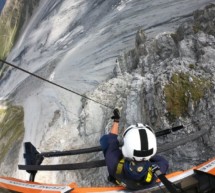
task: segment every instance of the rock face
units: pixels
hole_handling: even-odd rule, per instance
[[[0,50],[0,58],[2,59],[6,58],[11,49],[12,49],[13,45],[20,33],[22,28],[23,27],[27,24],[32,14],[34,9],[38,6],[39,2],[40,1],[34,0],[28,0],[30,1],[22,0],[16,0],[12,2],[7,0],[0,16],[1,20],[0,21],[0,28],[1,26],[0,35],[0,43],[1,41]]]
[[[215,5],[209,5],[204,9],[195,12],[193,19],[188,21],[179,27],[175,33],[162,33],[153,38],[148,39],[143,29],[138,31],[136,35],[135,48],[121,55],[118,59],[111,78],[107,81],[97,87],[94,91],[87,93],[87,97],[94,99],[103,105],[94,102],[83,98],[82,101],[75,100],[75,98],[59,93],[52,93],[50,88],[43,92],[40,89],[36,90],[44,95],[30,97],[25,103],[30,103],[39,115],[35,115],[40,121],[47,112],[46,118],[50,119],[43,122],[26,122],[32,111],[29,107],[25,115],[25,126],[35,129],[29,138],[34,142],[37,134],[41,140],[35,145],[40,146],[42,151],[50,151],[53,147],[53,142],[57,150],[85,147],[92,146],[97,146],[99,139],[103,134],[108,132],[112,122],[110,119],[114,107],[119,107],[121,111],[120,132],[129,125],[141,122],[149,125],[156,131],[162,130],[173,126],[184,125],[185,129],[158,139],[159,145],[163,144],[167,145],[173,141],[182,141],[181,145],[171,149],[171,143],[168,151],[160,153],[169,160],[170,166],[169,172],[177,170],[181,170],[189,168],[206,160],[214,155],[215,119],[215,99],[214,95],[215,83],[215,70],[214,66],[215,56],[215,36],[214,32],[215,12]],[[107,181],[107,169],[104,167],[96,169],[60,172],[38,173],[37,180],[48,182],[65,183],[76,181],[81,185],[110,185]],[[102,153],[76,156],[70,158],[57,158],[50,161],[45,159],[44,164],[50,163],[54,164],[79,162],[97,159],[103,159]],[[77,113],[75,116],[69,111],[77,106],[75,101],[81,103],[81,108],[77,107]],[[61,96],[66,102],[66,106],[57,99],[56,95]],[[51,96],[50,104],[46,103],[45,98],[47,93]],[[49,114],[45,107],[54,111],[53,115]],[[44,127],[43,133],[36,129]],[[66,140],[58,138],[65,136]],[[39,97],[42,97],[41,101],[39,104]],[[194,136],[194,140],[189,136]],[[42,105],[45,110],[42,111]]]
[[[24,113],[23,108],[18,106],[12,106],[8,104],[4,106],[1,106],[0,115],[0,161],[0,165],[1,175],[7,175],[8,173],[12,173],[16,170],[17,166],[17,163],[19,159],[19,154],[24,134],[24,121],[23,123]]]
[[[107,82],[100,86],[88,96],[96,100],[113,107],[117,106],[122,108],[122,118],[120,124],[121,131],[125,127],[138,122],[142,122],[151,126],[157,131],[179,125],[184,125],[185,129],[158,139],[158,144],[166,144],[180,139],[185,142],[176,148],[170,150],[162,153],[170,162],[170,166],[169,171],[182,170],[187,169],[208,159],[214,155],[215,121],[215,99],[214,94],[215,84],[215,72],[214,65],[215,59],[214,55],[215,51],[215,38],[214,33],[215,9],[215,5],[209,5],[203,10],[199,10],[194,13],[193,20],[188,21],[179,27],[175,33],[164,33],[160,34],[153,39],[147,39],[143,29],[136,33],[136,45],[134,49],[122,55],[119,59],[114,70],[114,77]],[[107,118],[111,116],[112,110],[101,106],[102,110],[102,115],[104,126],[104,130],[110,127],[110,123]],[[88,112],[88,110],[98,108],[94,102],[90,101],[84,104],[83,111]],[[88,129],[95,117],[82,119]],[[188,137],[192,135],[196,136],[195,141]],[[87,130],[82,128],[83,124],[78,129]],[[95,179],[93,174],[91,179]]]

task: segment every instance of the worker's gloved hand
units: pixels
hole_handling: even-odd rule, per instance
[[[119,122],[120,116],[120,114],[119,109],[115,108],[113,112],[114,115],[110,118],[114,120],[114,122]]]

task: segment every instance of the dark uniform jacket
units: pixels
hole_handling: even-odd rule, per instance
[[[116,175],[116,173],[117,167],[120,161],[123,157],[121,149],[119,147],[119,142],[117,138],[119,136],[114,134],[109,133],[108,135],[104,135],[100,140],[101,147],[102,147],[105,158],[106,163],[108,170],[110,176],[118,181],[120,185],[124,185],[125,186],[129,189],[140,189],[152,187],[155,184],[156,178],[153,174],[152,180],[148,183],[143,182],[140,186],[134,187],[133,186],[138,183],[138,185],[140,181],[140,177],[142,179],[144,178],[141,176],[135,175],[127,169],[125,169],[126,165],[129,165],[125,162],[130,162],[125,160],[124,168],[121,173],[120,175]],[[156,155],[150,159],[150,166],[147,162],[148,167],[155,164],[159,167],[161,172],[165,174],[167,172],[168,166],[168,162],[162,156]],[[143,165],[146,165],[145,161],[142,161]]]

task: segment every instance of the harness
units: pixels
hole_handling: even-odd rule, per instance
[[[149,167],[147,173],[146,171],[146,175],[143,176],[141,180],[134,180],[125,178],[123,171],[123,168],[125,163],[125,159],[124,158],[120,160],[117,166],[115,176],[115,182],[118,186],[119,185],[126,187],[126,188],[136,190],[144,188],[145,185],[149,185],[152,182],[153,176],[152,166]]]

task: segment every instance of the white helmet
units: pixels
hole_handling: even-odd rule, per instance
[[[148,160],[157,153],[157,146],[156,137],[153,130],[148,126],[140,123],[136,124],[138,125],[132,125],[125,130],[123,134],[123,141],[122,152],[124,157],[130,159],[138,161],[147,160]]]

